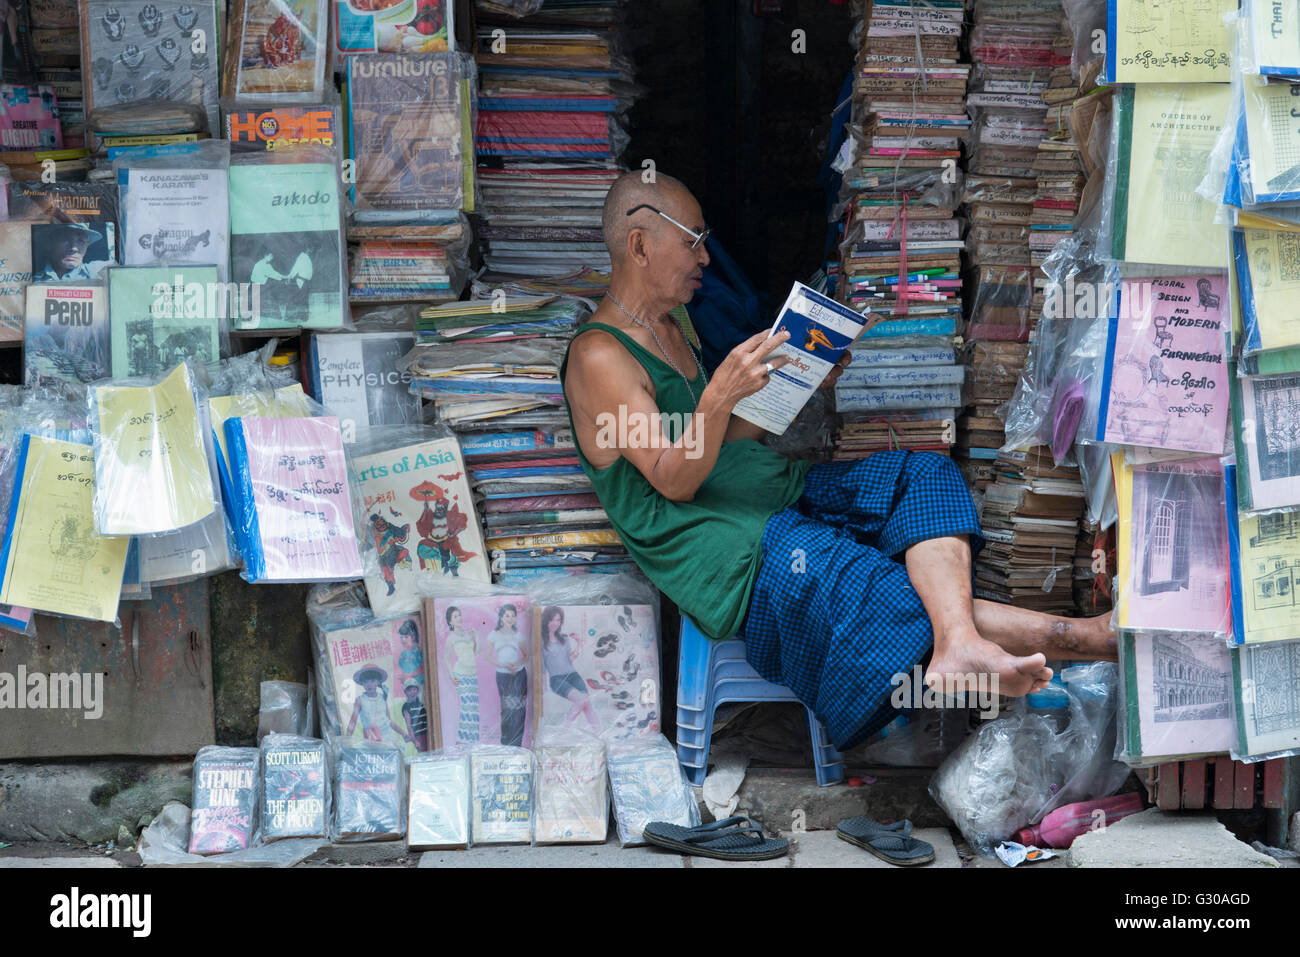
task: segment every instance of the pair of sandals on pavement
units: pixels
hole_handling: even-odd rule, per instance
[[[731,861],[763,861],[787,855],[790,842],[784,838],[767,838],[760,825],[745,815],[736,815],[705,825],[689,827],[663,822],[652,822],[646,825],[642,836],[648,843],[688,855]],[[903,866],[930,864],[935,858],[933,846],[912,836],[913,824],[906,819],[885,826],[865,816],[840,821],[836,832],[838,837],[892,864]]]

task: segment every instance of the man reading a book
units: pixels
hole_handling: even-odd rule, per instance
[[[689,340],[685,310],[709,261],[702,209],[684,185],[660,173],[647,184],[638,170],[618,178],[605,199],[603,227],[612,262],[611,289],[590,321],[576,331],[561,371],[580,461],[612,522],[636,563],[709,637],[744,637],[749,661],[764,678],[790,688],[822,720],[835,747],[851,747],[893,720],[891,679],[925,661],[927,684],[944,690],[970,683],[971,675],[995,675],[1002,694],[1020,696],[1045,685],[1051,676],[1047,659],[1109,659],[1116,651],[1107,616],[1076,621],[972,598],[972,553],[984,545],[964,478],[949,458],[929,452],[886,451],[859,461],[812,465],[788,459],[759,442],[765,431],[731,414],[737,401],[762,389],[786,358],[769,358],[786,336],[760,333],[735,347],[709,378]],[[832,386],[847,358],[822,383]]]

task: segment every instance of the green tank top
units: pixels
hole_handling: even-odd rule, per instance
[[[578,448],[578,460],[629,553],[647,577],[712,639],[731,639],[743,623],[761,560],[761,541],[766,520],[799,499],[810,463],[792,461],[755,440],[743,439],[723,443],[715,466],[690,502],[675,502],[661,495],[628,459],[621,457],[605,469],[596,470]],[[667,439],[676,442],[696,404],[681,376],[671,366],[621,331],[603,323],[589,322],[578,329],[573,339],[593,329],[607,331],[627,348],[652,378],[659,412],[679,415],[664,422]],[[703,391],[704,381],[699,375],[690,385],[697,395]],[[567,369],[567,353],[561,369],[562,381]]]

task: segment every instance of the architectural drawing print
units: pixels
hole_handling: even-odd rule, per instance
[[[1170,633],[1160,633],[1152,638],[1154,720],[1159,723],[1228,718],[1230,690],[1228,661],[1219,638],[1212,636],[1195,639]]]

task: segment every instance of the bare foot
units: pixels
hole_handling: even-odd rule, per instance
[[[998,680],[996,691],[1004,696],[1019,697],[1046,686],[1052,676],[1052,670],[1046,667],[1046,656],[1040,653],[1022,657],[1013,655],[971,630],[968,634],[947,636],[942,648],[936,647],[925,677],[926,684],[933,689],[949,693],[962,690],[966,685],[963,676],[984,674],[996,676]]]

